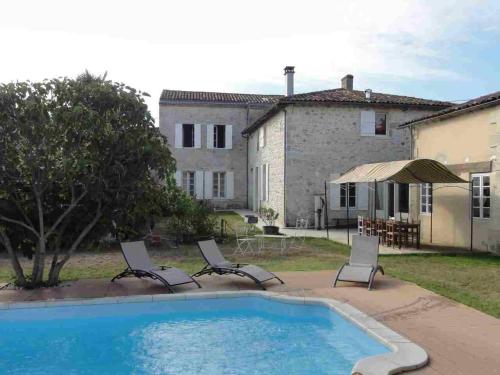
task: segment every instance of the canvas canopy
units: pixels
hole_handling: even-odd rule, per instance
[[[378,163],[364,164],[353,168],[338,178],[330,182],[335,184],[348,183],[358,183],[391,181],[391,182],[411,184],[424,183],[465,183],[467,182],[453,173],[444,165],[437,161],[430,159],[417,159],[413,160],[404,160]]]

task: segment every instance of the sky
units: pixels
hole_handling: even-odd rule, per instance
[[[23,80],[38,80],[62,76],[74,77],[86,69],[95,74],[107,73],[107,77],[149,93],[148,105],[154,116],[158,118],[158,101],[162,89],[283,94],[285,89],[283,69],[286,65],[295,66],[295,93],[338,88],[342,77],[349,73],[354,75],[354,88],[358,89],[444,100],[461,101],[500,90],[500,0],[470,0],[326,1],[241,1],[233,0],[189,1],[146,1],[92,1],[28,1],[4,1],[1,6],[0,39],[0,82]]]

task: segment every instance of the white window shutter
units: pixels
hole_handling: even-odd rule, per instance
[[[182,187],[182,171],[177,170],[175,173],[175,176],[176,184],[178,187]]]
[[[196,124],[194,125],[195,129],[195,140],[194,147],[197,148],[201,148],[201,124]]]
[[[267,165],[263,164],[260,169],[260,200],[263,201],[265,200],[265,185],[266,166]]]
[[[226,125],[225,128],[225,148],[228,149],[232,149],[232,125]]]
[[[233,199],[234,197],[234,172],[230,171],[228,172],[226,172],[226,198],[229,199]]]
[[[341,209],[340,204],[340,188],[341,188],[340,184],[330,184],[330,208],[333,210],[339,210]]]
[[[366,111],[362,110],[361,113],[361,125],[360,129],[362,135],[374,135],[375,133],[375,112],[371,110]]]
[[[207,135],[206,133],[207,139],[207,148],[209,149],[213,149],[214,147],[214,125],[212,124],[207,124]]]
[[[266,175],[266,187],[265,185],[266,193],[266,201],[269,201],[269,164],[266,164],[266,169],[265,167]]]
[[[182,136],[183,132],[182,131],[182,124],[175,124],[175,148],[182,148],[183,143]]]
[[[356,186],[356,199],[357,209],[360,210],[367,210],[368,208],[368,184],[366,183],[357,183]]]
[[[197,199],[203,199],[204,183],[204,172],[202,171],[195,171],[195,194]]]
[[[213,172],[211,171],[205,171],[204,174],[204,198],[207,199],[212,199],[213,193]]]

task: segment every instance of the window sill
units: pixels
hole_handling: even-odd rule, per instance
[[[361,137],[368,137],[380,139],[391,139],[391,136],[389,135],[384,135],[368,134],[360,134]]]

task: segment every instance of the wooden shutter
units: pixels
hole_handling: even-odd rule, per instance
[[[213,172],[211,171],[205,171],[204,174],[204,198],[207,199],[212,199],[213,193]]]
[[[361,135],[374,135],[375,133],[375,112],[371,110],[365,111],[367,110],[362,110],[361,113],[361,120],[360,125]]]
[[[197,199],[203,199],[204,197],[204,193],[203,195],[204,189],[204,172],[202,171],[195,171],[195,194]]]
[[[266,175],[266,183],[265,187],[266,191],[266,201],[269,201],[269,164],[266,164],[266,169],[265,167]]]
[[[340,184],[330,184],[330,208],[333,210],[339,210],[341,209],[340,204],[340,188],[341,188]]]
[[[230,171],[226,172],[226,198],[229,199],[233,199],[234,197],[234,173],[235,172]]]
[[[356,205],[358,210],[367,210],[368,208],[368,184],[366,183],[357,183],[356,186]]]
[[[195,140],[194,144],[194,148],[201,148],[201,124],[194,124],[194,140]]]
[[[209,149],[213,149],[214,147],[214,125],[212,124],[207,124],[207,131],[206,135],[207,139],[207,148]]]
[[[182,171],[177,170],[175,173],[175,176],[176,184],[178,187],[182,187]]]
[[[183,134],[182,129],[182,124],[175,124],[175,148],[182,148],[183,143],[182,134]]]
[[[225,128],[225,148],[228,149],[232,149],[232,125],[226,125]]]

